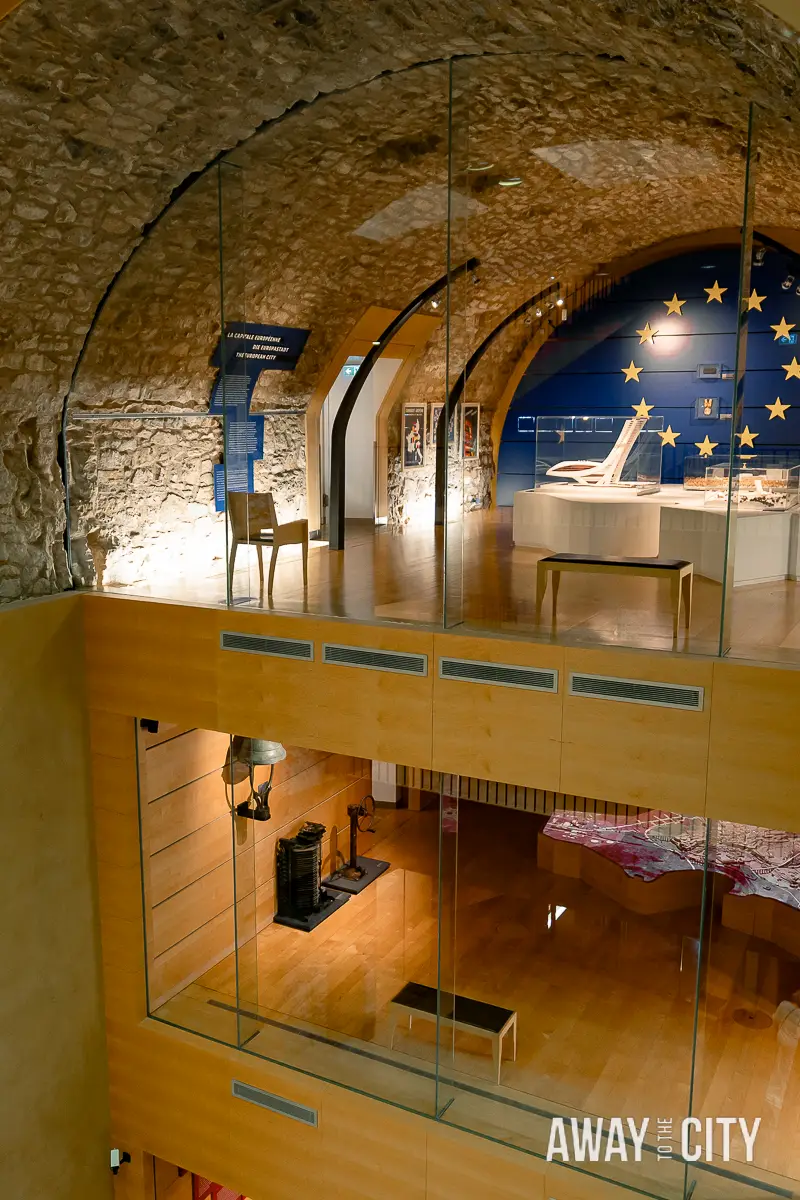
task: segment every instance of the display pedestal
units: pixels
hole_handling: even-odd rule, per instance
[[[721,583],[724,573],[727,516],[724,506],[705,505],[704,496],[675,485],[664,485],[658,493],[641,497],[632,489],[552,484],[514,494],[513,538],[515,546],[526,546],[550,553],[573,553],[605,556],[674,558],[693,562],[694,574]],[[800,574],[800,511],[756,512],[741,508],[732,515],[735,524],[734,587],[798,578]]]
[[[358,894],[389,869],[390,862],[358,856],[356,861],[358,866],[364,873],[359,879],[350,879],[344,874],[333,874],[325,879],[323,883],[326,889],[334,889],[349,895]]]
[[[551,552],[633,557],[658,557],[659,513],[658,496],[638,498],[633,490],[573,485],[545,485],[534,490],[519,492],[514,497],[513,544],[546,548]]]
[[[323,886],[323,893],[329,898],[329,902],[319,911],[306,917],[295,917],[276,914],[273,919],[273,923],[306,932],[310,932],[346,903],[350,898],[349,894],[343,891],[333,891]]]

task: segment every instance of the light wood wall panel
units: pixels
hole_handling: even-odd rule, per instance
[[[669,809],[693,815],[704,813],[712,690],[712,663],[706,660],[660,654],[566,648],[565,657],[561,791],[626,804]],[[698,713],[633,703],[625,703],[568,694],[568,676],[573,671],[613,677],[704,687],[704,710]]]
[[[102,1012],[99,911],[93,848],[81,609],[81,598],[74,596],[0,607],[0,757],[2,761],[2,803],[0,807],[0,942],[3,976],[0,1004],[3,1115],[0,1130],[0,1177],[4,1194],[17,1200],[39,1200],[43,1197],[103,1200],[111,1194],[108,1160],[109,1114]]]
[[[800,778],[800,672],[721,661],[714,664],[714,701],[711,720],[707,804],[708,817],[747,822],[781,830],[800,832],[800,802],[797,797]]]
[[[210,730],[235,731],[246,736],[266,736],[289,744],[430,766],[432,746],[432,670],[425,679],[321,663],[322,643],[330,642],[427,654],[432,667],[433,634],[401,628],[208,609],[88,594],[84,599],[87,642],[86,659],[88,684],[94,705],[100,710],[149,717]],[[310,663],[221,650],[219,641],[222,629],[314,640],[316,658]]]
[[[439,657],[444,656],[510,665],[556,670],[563,681],[564,653],[563,648],[528,644],[520,641],[466,637],[450,634],[437,634],[434,640],[434,740],[433,753],[434,769],[522,786],[534,780],[542,790],[560,790],[563,685],[558,694],[541,693],[514,688],[449,680],[439,678]]]
[[[609,1200],[625,1194],[612,1186],[479,1139],[222,1046],[145,1019],[142,954],[136,952],[134,929],[142,930],[142,904],[131,865],[137,852],[133,714],[163,715],[159,675],[138,682],[124,694],[118,681],[92,697],[91,731],[93,777],[101,789],[95,801],[103,831],[99,874],[105,940],[121,940],[118,949],[107,948],[103,955],[114,1142],[191,1168],[260,1200],[292,1200],[325,1187],[336,1198],[438,1200],[491,1198],[495,1200]],[[600,731],[568,701],[564,703],[563,765],[568,772],[585,771],[599,797],[620,800],[624,790],[649,803],[668,795],[677,807],[688,772],[690,789],[705,775],[709,732],[708,713],[685,726],[636,721],[641,711],[662,719],[664,710],[619,705],[602,719]],[[672,668],[669,656],[583,655],[567,650],[566,657],[600,673],[707,684],[709,664],[688,660]],[[321,1123],[314,1131],[233,1099],[230,1091],[234,1077],[318,1109]],[[287,826],[301,817],[296,781],[291,779],[275,788],[272,809]],[[201,709],[171,691],[173,720],[196,726]],[[246,703],[240,713],[256,724],[223,723],[244,733],[265,733],[264,710],[255,715]],[[495,765],[509,749],[500,730],[490,731],[498,752],[486,761],[486,774],[496,776]],[[118,1182],[119,1200],[153,1200],[133,1189],[136,1173]],[[789,729],[783,726],[777,745],[781,772],[790,770]],[[501,652],[493,639],[475,639],[481,659]],[[607,773],[579,762],[601,752],[607,756]],[[457,716],[463,744],[474,737],[461,709]],[[256,850],[268,860],[266,830]],[[320,748],[356,752],[333,741]],[[319,688],[328,687],[324,670],[315,674]],[[569,790],[592,796],[592,789],[572,786]],[[298,710],[290,719],[298,729],[303,718]],[[356,776],[346,786],[355,788],[367,778]],[[626,780],[625,765],[633,755],[631,778]],[[541,782],[535,777],[518,781],[531,787]],[[711,736],[723,737],[725,722]],[[335,640],[347,640],[342,625]],[[531,762],[521,773],[540,769]],[[310,765],[325,768],[325,757]],[[395,761],[416,761],[397,754]],[[218,692],[212,703],[219,714]]]

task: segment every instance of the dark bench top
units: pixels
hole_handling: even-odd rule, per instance
[[[539,563],[570,563],[588,565],[600,565],[628,567],[635,568],[639,567],[669,570],[675,570],[693,565],[689,560],[649,558],[604,556],[567,553],[559,553],[542,558]]]
[[[448,1020],[454,1020],[461,1025],[469,1026],[489,1032],[499,1033],[514,1014],[514,1010],[444,992],[441,992],[441,1016]],[[393,997],[392,1002],[434,1017],[437,1015],[437,989],[415,983],[408,983]]]

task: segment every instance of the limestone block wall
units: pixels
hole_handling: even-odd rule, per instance
[[[454,248],[480,253],[487,274],[484,295],[472,305],[478,333],[511,309],[536,280],[586,273],[592,265],[684,232],[741,221],[742,111],[752,97],[769,117],[794,107],[800,52],[791,31],[751,0],[734,0],[723,8],[709,0],[566,0],[411,0],[402,6],[365,0],[320,0],[242,7],[241,0],[185,8],[163,0],[143,9],[112,0],[82,4],[79,22],[68,0],[25,0],[0,23],[0,553],[0,599],[55,590],[68,584],[57,433],[73,370],[101,298],[117,280],[101,323],[107,337],[82,362],[78,401],[135,409],[170,402],[192,408],[193,379],[202,376],[207,401],[210,314],[220,295],[210,268],[218,255],[213,222],[200,214],[183,185],[221,152],[243,145],[253,157],[250,216],[259,238],[245,243],[250,270],[242,316],[313,329],[301,370],[290,379],[265,378],[258,404],[304,406],[332,352],[370,303],[399,308],[442,271],[447,253],[443,227],[413,218],[401,229],[392,205],[447,182],[447,92],[432,75],[446,76],[450,55],[484,56],[458,69],[459,137],[502,170],[524,172],[527,186],[502,197],[490,178],[474,180],[471,214]],[[758,219],[776,226],[797,223],[798,166],[791,124],[781,121],[779,131],[762,134]],[[682,173],[680,161],[647,176],[624,162],[623,148],[685,142],[708,173]],[[607,162],[563,160],[556,148],[579,143],[612,146]],[[146,233],[147,258],[115,280]],[[173,198],[176,221],[159,222],[156,240],[151,225]],[[377,217],[381,241],[356,232]],[[434,382],[437,346],[421,369]],[[502,71],[484,71],[483,62],[502,53]],[[526,63],[502,52],[530,48]],[[102,513],[86,521],[102,530]]]

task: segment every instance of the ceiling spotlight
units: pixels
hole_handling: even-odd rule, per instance
[[[537,318],[541,318],[543,316],[543,312],[541,308],[537,308],[536,310],[536,314]]]
[[[754,266],[762,266],[764,263],[766,255],[766,247],[759,247],[755,250],[754,261]]]
[[[565,302],[563,298],[559,297],[556,301],[556,305],[559,307],[563,307]]]
[[[478,285],[480,282],[480,278],[477,273],[473,273],[471,277],[471,281],[473,285]]]
[[[491,170],[494,166],[494,162],[487,162],[469,166],[466,168],[468,172],[485,172]]]
[[[551,275],[550,278],[550,282],[555,281],[556,277],[555,275]]]
[[[431,300],[431,307],[434,309],[438,309],[440,305],[440,301],[438,299],[435,299]]]
[[[510,177],[498,180],[498,185],[502,187],[515,187],[521,185],[523,181],[521,177]]]
[[[791,288],[795,278],[792,274],[788,274],[781,286],[784,291],[789,291]]]

